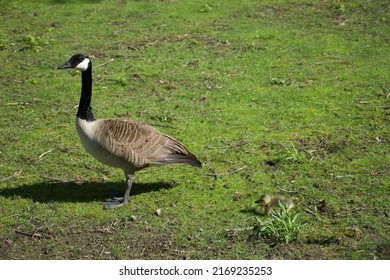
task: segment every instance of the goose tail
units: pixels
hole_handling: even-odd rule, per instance
[[[177,153],[178,154],[172,154],[166,157],[165,159],[167,162],[168,163],[177,163],[188,164],[198,168],[202,167],[202,163],[197,159],[195,155],[189,152],[186,155]]]

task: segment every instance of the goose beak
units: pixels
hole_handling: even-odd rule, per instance
[[[73,68],[73,67],[69,61],[64,64],[57,67],[57,69],[62,69]]]

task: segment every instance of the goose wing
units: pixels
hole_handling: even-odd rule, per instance
[[[100,132],[98,137],[103,148],[118,157],[124,160],[130,165],[138,168],[142,168],[151,165],[160,165],[172,163],[182,163],[200,167],[201,164],[194,155],[187,150],[181,143],[169,136],[162,134],[149,125],[125,119],[107,119],[105,120],[100,120]]]

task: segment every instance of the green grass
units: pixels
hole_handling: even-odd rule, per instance
[[[51,1],[0,1],[0,134],[0,259],[177,259],[390,259],[389,217],[390,181],[389,124],[390,116],[389,51],[390,18],[388,1],[249,1]],[[75,114],[80,92],[80,73],[55,70],[75,53],[84,53],[94,57],[94,93],[92,104],[96,118],[124,117],[146,122],[183,142],[204,164],[202,170],[178,165],[147,169],[138,173],[129,206],[104,212],[100,203],[125,187],[122,171],[101,165],[83,150],[74,127]],[[301,219],[307,225],[295,242],[273,246],[250,230],[257,222],[253,202],[263,193],[275,194],[279,192],[294,196]]]

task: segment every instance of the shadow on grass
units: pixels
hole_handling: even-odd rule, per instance
[[[0,190],[0,196],[11,198],[29,198],[36,202],[46,203],[49,202],[82,202],[105,201],[115,196],[122,196],[125,188],[125,183],[123,182],[118,183],[108,182],[91,182],[79,184],[72,182],[62,182],[58,183],[46,182],[29,185],[24,185],[14,188],[5,188]],[[137,183],[133,184],[130,196],[132,197],[142,193],[155,192],[164,189],[168,189],[173,186],[170,184],[157,182],[155,183],[147,183],[143,184]]]

